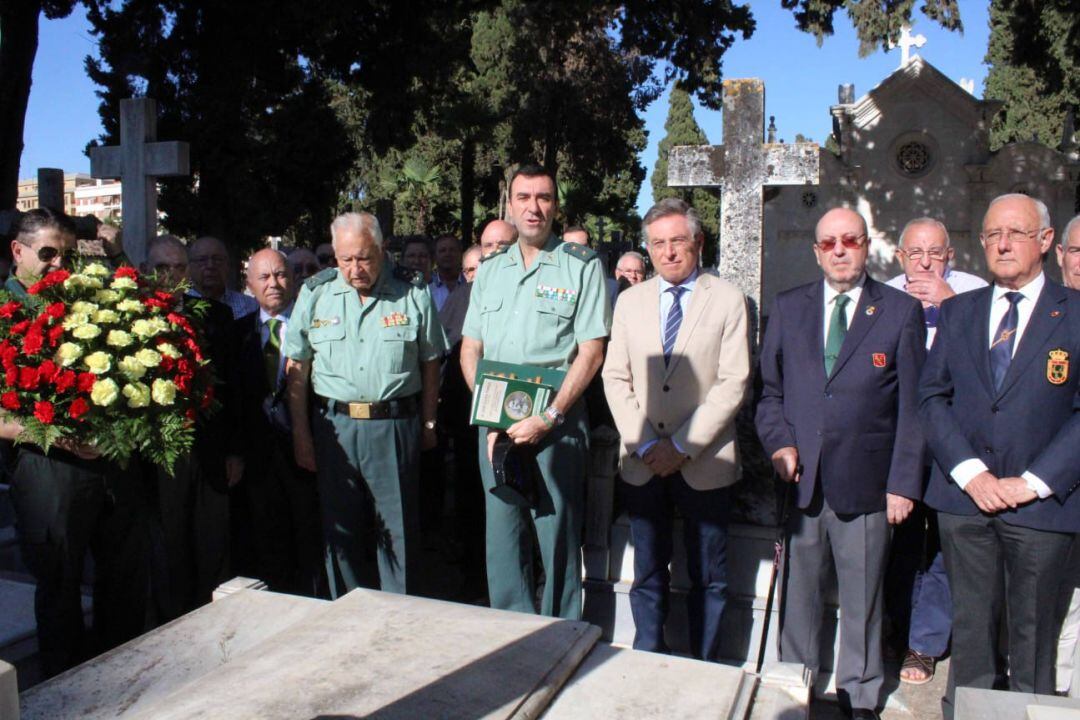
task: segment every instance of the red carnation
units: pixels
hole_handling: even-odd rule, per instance
[[[13,317],[22,307],[20,303],[16,301],[10,301],[1,306],[0,307],[0,318],[8,319]]]
[[[86,400],[80,397],[75,399],[71,404],[69,408],[69,413],[70,417],[77,420],[87,413],[89,411],[90,407]]]
[[[173,382],[181,393],[186,395],[190,388],[190,376],[184,375],[175,375],[173,378]]]
[[[160,366],[163,372],[171,372],[175,365],[176,361],[172,358],[163,355],[161,361]]]
[[[152,297],[145,297],[142,301],[147,307],[156,307],[160,309],[168,309],[171,303]]]
[[[66,308],[63,302],[56,302],[49,305],[46,309],[45,314],[54,319],[62,319],[66,313]]]
[[[44,336],[40,328],[35,326],[26,334],[24,340],[22,348],[25,355],[32,355],[38,353],[42,349],[44,342]]]
[[[70,277],[70,272],[62,269],[53,271],[45,275],[43,282],[50,286],[62,283]]]
[[[34,283],[30,285],[27,289],[27,293],[31,295],[38,295],[41,291],[47,287],[43,280]]]
[[[189,408],[184,413],[186,418],[190,421],[194,422],[196,419],[196,412],[194,408]]]
[[[95,374],[87,372],[77,374],[77,391],[87,393],[93,390],[93,386],[97,379]]]
[[[0,395],[0,404],[5,410],[14,411],[18,410],[20,406],[19,398],[17,392],[10,391]]]
[[[46,382],[53,382],[57,374],[59,369],[53,361],[49,360],[44,360],[39,366],[38,370],[40,375],[41,381]]]
[[[11,327],[10,331],[12,335],[19,335],[23,334],[30,328],[31,324],[30,320],[24,320],[18,323],[17,323]]]
[[[117,268],[114,274],[115,277],[127,277],[133,279],[138,279],[138,272],[132,266],[122,266]]]
[[[23,390],[33,390],[37,388],[40,380],[38,369],[31,367],[20,367],[18,375],[18,387]]]
[[[58,393],[64,393],[74,387],[76,382],[76,372],[69,370],[65,370],[57,373],[53,381],[55,388]]]
[[[50,347],[56,347],[58,344],[60,339],[63,335],[64,331],[64,327],[60,324],[51,326],[47,334]]]
[[[6,341],[0,342],[0,362],[5,370],[11,370],[15,365],[15,359],[17,358],[18,352],[17,348]]]
[[[5,371],[5,384],[10,387],[14,387],[17,385],[19,374],[18,368],[13,367]]]
[[[44,424],[52,424],[54,417],[54,409],[52,403],[47,401],[37,401],[34,405],[34,417]]]

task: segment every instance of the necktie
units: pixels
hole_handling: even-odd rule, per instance
[[[847,333],[847,320],[846,307],[851,298],[845,294],[840,294],[835,298],[833,310],[831,314],[824,355],[824,364],[826,376],[831,376],[832,371],[839,354]]]
[[[663,337],[663,348],[665,363],[666,367],[669,363],[681,323],[683,315],[680,301],[681,295],[687,290],[683,287],[679,286],[672,286],[665,291],[672,294],[673,302],[668,314]]]
[[[925,323],[928,328],[935,328],[937,324],[940,314],[940,309],[937,305],[924,306],[924,311]]]
[[[280,362],[280,343],[279,332],[281,321],[276,318],[270,318],[266,322],[269,333],[269,337],[263,348],[265,367],[268,384],[272,391],[276,389]]]
[[[1009,308],[999,325],[990,348],[990,359],[995,389],[999,391],[1012,359],[1018,325],[1018,304],[1023,296],[1018,292],[1007,292],[1004,296],[1010,303]]]

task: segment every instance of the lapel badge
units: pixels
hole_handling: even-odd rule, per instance
[[[1050,312],[1050,317],[1052,318],[1056,318],[1060,316],[1062,311],[1058,310],[1054,310]]]
[[[867,307],[865,311],[865,315],[869,316],[873,316],[875,314],[876,310],[876,306],[871,305]]]
[[[885,368],[887,364],[887,357],[886,353],[873,353],[872,358],[873,366],[876,368]]]
[[[1069,353],[1063,349],[1059,348],[1050,351],[1047,363],[1047,378],[1050,383],[1054,385],[1062,385],[1066,383],[1068,379],[1069,367]]]
[[[321,328],[327,322],[320,319],[314,319],[312,322],[312,328],[317,329]]]

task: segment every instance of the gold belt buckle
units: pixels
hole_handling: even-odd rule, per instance
[[[371,419],[371,403],[351,402],[348,403],[349,411],[349,417],[352,419]]]

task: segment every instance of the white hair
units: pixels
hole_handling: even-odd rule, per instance
[[[376,217],[370,213],[362,212],[349,212],[340,215],[335,218],[330,227],[332,240],[331,245],[336,248],[336,242],[339,233],[344,232],[359,235],[369,235],[376,246],[381,248],[383,244],[383,237],[380,225]]]
[[[1063,250],[1068,247],[1070,236],[1071,238],[1073,232],[1080,229],[1080,215],[1077,215],[1070,220],[1066,226],[1060,239],[1060,244]],[[1080,238],[1078,238],[1078,242],[1080,242]]]
[[[643,256],[639,253],[635,251],[627,251],[620,256],[616,264],[617,269],[622,263],[622,259],[628,258],[635,259],[641,263],[644,268],[645,264],[645,261]]]
[[[902,249],[904,246],[904,239],[910,229],[916,226],[931,226],[941,230],[945,238],[945,246],[949,247],[951,243],[948,231],[944,223],[934,218],[928,217],[920,217],[911,220],[905,224],[900,234],[898,246]]]
[[[989,203],[987,212],[996,204],[1003,201],[1012,200],[1025,199],[1033,202],[1036,207],[1039,219],[1040,229],[1052,228],[1052,222],[1049,211],[1045,203],[1037,198],[1021,193],[1008,193],[996,197]]]

